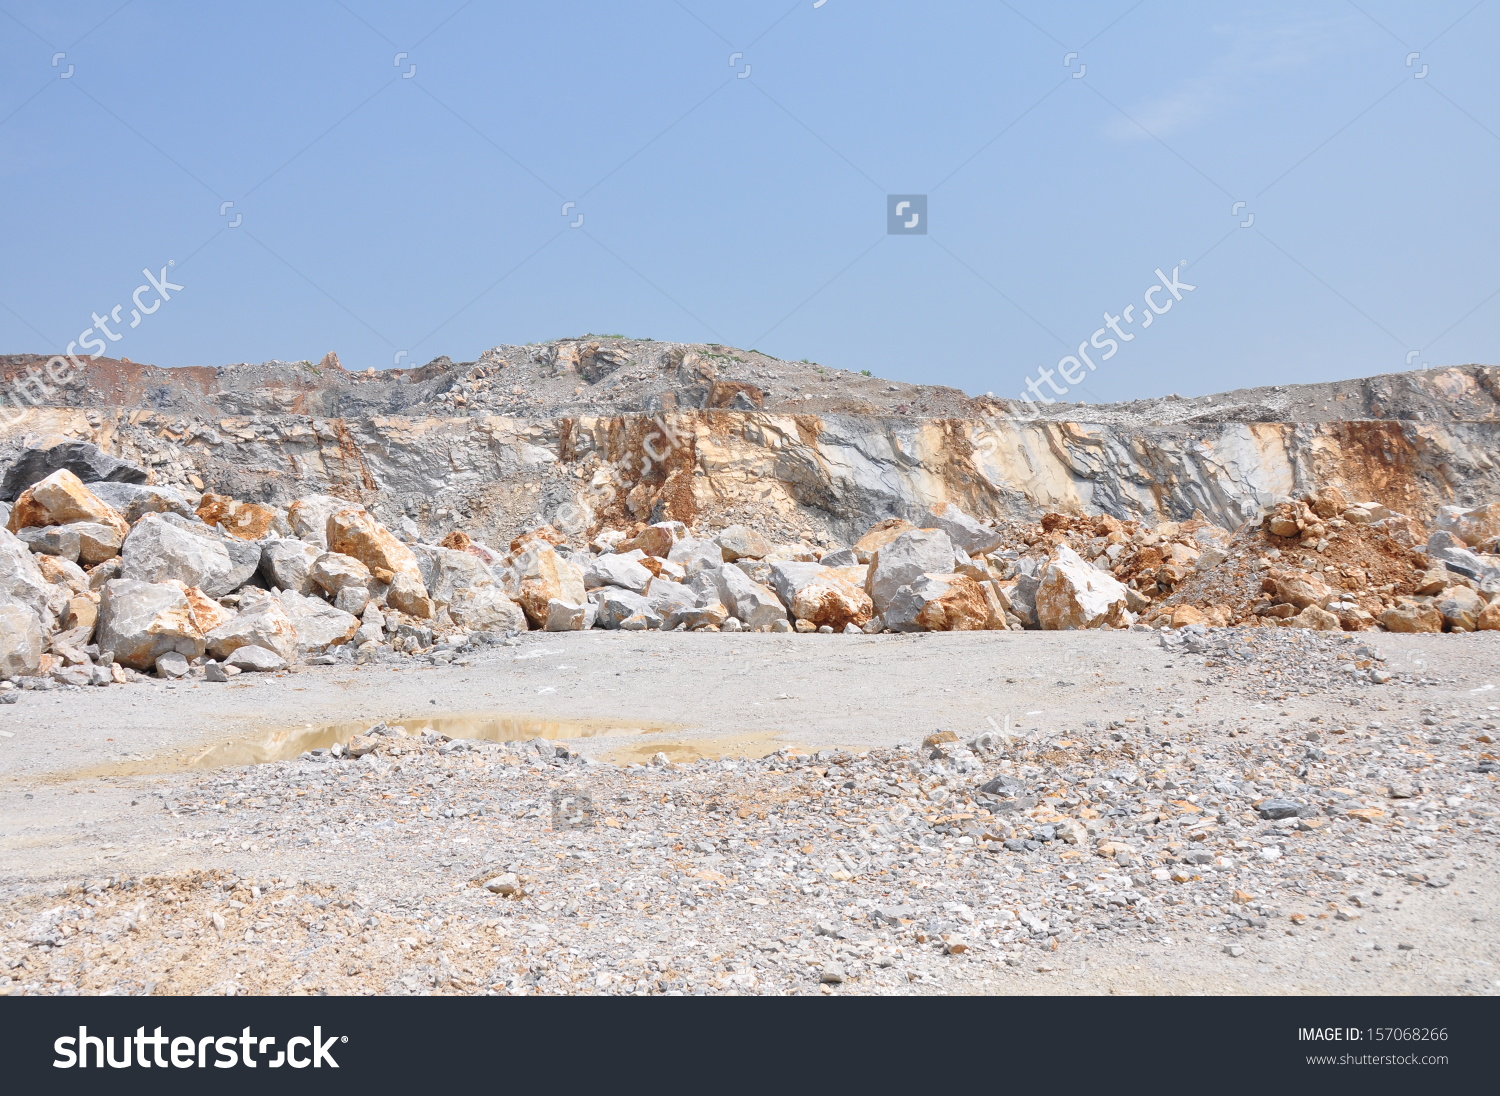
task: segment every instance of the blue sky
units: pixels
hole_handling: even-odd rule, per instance
[[[905,380],[1011,395],[1141,296],[1175,265],[1193,290],[1097,368],[1069,398],[1112,400],[1364,375],[1429,364],[1499,362],[1500,112],[1493,74],[1500,5],[1485,2],[1117,3],[645,0],[632,3],[266,3],[246,5],[0,1],[0,352],[57,351],[112,308],[170,260],[173,299],[110,345],[110,354],[170,366],[339,356],[350,369],[476,357],[485,347],[594,332],[725,343]],[[928,235],[887,235],[886,194],[928,194]]]

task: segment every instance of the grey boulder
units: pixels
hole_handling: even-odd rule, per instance
[[[285,659],[274,651],[261,647],[247,645],[237,648],[222,664],[227,667],[234,667],[243,672],[272,672],[285,669],[287,664]]]
[[[190,519],[196,515],[194,509],[180,493],[172,489],[129,482],[86,482],[86,486],[99,498],[117,511],[127,523],[133,524],[147,513],[172,513]]]
[[[268,539],[261,546],[260,574],[269,587],[278,590],[290,590],[302,595],[313,595],[317,589],[312,577],[313,564],[323,552],[317,545],[297,539]]]
[[[11,680],[18,677],[35,675],[40,668],[45,639],[37,614],[25,604],[11,597],[0,596],[0,680]]]
[[[24,490],[60,469],[67,469],[87,485],[96,481],[142,483],[148,479],[146,469],[106,453],[97,446],[86,441],[71,440],[25,450],[6,472],[0,483],[0,498],[13,502]]]
[[[196,624],[192,608],[182,589],[171,583],[153,583],[131,578],[123,578],[106,582],[101,590],[96,641],[100,650],[111,650],[118,663],[142,671],[154,670],[157,658],[174,651],[190,659],[204,654],[204,639]]]
[[[951,573],[955,560],[954,546],[947,533],[939,529],[912,529],[904,532],[889,543],[879,548],[872,559],[866,585],[877,613],[883,615],[902,586],[908,585],[925,573]]]

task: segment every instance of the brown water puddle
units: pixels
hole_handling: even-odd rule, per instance
[[[703,760],[719,760],[725,758],[759,758],[764,757],[789,744],[784,737],[768,733],[733,735],[708,735],[685,738],[678,736],[671,739],[660,738],[645,742],[633,742],[610,747],[600,754],[599,759],[622,765],[637,763],[648,763],[657,752],[663,753],[673,764]]]
[[[475,739],[499,742],[526,741],[538,738],[557,740],[629,735],[663,735],[682,730],[681,725],[605,718],[569,720],[541,719],[535,717],[501,713],[468,713],[428,715],[384,720],[387,725],[413,735],[435,733],[458,739]],[[212,745],[190,760],[189,768],[204,769],[243,766],[296,758],[309,750],[329,748],[336,743],[345,743],[374,724],[369,719],[272,730],[259,736]]]

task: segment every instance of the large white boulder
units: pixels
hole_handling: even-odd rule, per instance
[[[925,573],[947,574],[952,572],[956,558],[951,538],[940,529],[908,529],[875,550],[871,558],[866,586],[876,612],[883,615],[901,587],[913,582]]]
[[[787,621],[787,609],[773,589],[755,581],[739,566],[732,565],[723,567],[712,573],[721,601],[732,615],[751,628],[768,626],[779,620]]]
[[[39,670],[46,639],[36,612],[24,603],[8,596],[0,595],[0,680],[11,680],[18,677],[36,675]]]
[[[289,590],[285,590],[276,595],[295,630],[298,652],[302,654],[317,653],[332,645],[342,644],[350,640],[360,626],[360,618],[333,606],[320,598],[303,596]]]
[[[639,551],[626,554],[607,553],[592,557],[583,568],[584,585],[588,589],[610,586],[618,587],[642,594],[648,589],[653,577],[652,573],[638,561]]]
[[[207,654],[222,661],[240,647],[249,646],[264,648],[275,652],[288,662],[295,657],[298,647],[297,631],[280,600],[270,596],[264,596],[252,602],[229,620],[208,632],[205,637]]]
[[[895,631],[944,631],[983,630],[992,626],[994,615],[982,585],[971,577],[954,573],[944,574],[924,574],[899,590],[884,615],[885,625]]]
[[[841,632],[849,623],[860,627],[873,617],[873,603],[863,584],[867,576],[866,567],[858,565],[846,568],[826,567],[819,563],[795,562],[778,562],[771,567],[772,585],[793,619],[807,620],[816,625],[828,625]]]
[[[1036,593],[1035,612],[1040,628],[1050,630],[1067,630],[1127,626],[1134,617],[1128,611],[1127,588],[1110,574],[1091,565],[1067,546],[1059,546],[1050,559]]]
[[[142,671],[152,671],[159,656],[175,652],[191,660],[204,653],[205,643],[188,596],[179,584],[164,582],[150,582],[133,578],[120,578],[105,583],[101,591],[96,641],[101,651],[113,651],[117,663]]]
[[[131,530],[122,547],[122,577],[152,583],[175,579],[203,590],[212,597],[220,597],[241,587],[261,565],[261,547],[256,544],[218,535],[202,523],[193,523],[174,514],[152,514],[144,516]]]
[[[26,545],[13,533],[0,528],[0,594],[17,600],[37,614],[42,626],[49,631],[54,627],[57,616],[65,611],[69,590],[49,582],[42,572],[36,559]]]
[[[263,543],[260,569],[262,577],[271,588],[279,590],[290,590],[303,595],[313,594],[317,588],[312,576],[312,568],[322,551],[316,544],[297,539],[268,539]]]
[[[298,539],[311,543],[326,551],[328,547],[327,522],[332,515],[351,506],[351,502],[329,495],[313,494],[289,504],[287,516],[288,524]]]
[[[558,601],[574,607],[579,614],[588,600],[582,569],[565,558],[546,542],[538,538],[527,538],[520,542],[503,572],[506,584],[506,593],[518,603],[533,626],[550,630],[560,630],[561,615],[551,608],[551,602]]]
[[[980,523],[952,503],[932,506],[928,524],[945,532],[955,547],[973,556],[980,556],[997,548],[1003,539],[999,532]]]

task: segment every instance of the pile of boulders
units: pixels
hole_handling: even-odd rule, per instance
[[[1260,521],[1231,532],[1203,518],[1157,524],[1050,513],[1033,525],[985,525],[951,504],[936,506],[917,523],[896,517],[878,522],[850,547],[775,544],[743,524],[712,533],[669,521],[601,531],[578,545],[550,526],[535,527],[497,549],[455,530],[436,544],[399,536],[357,502],[311,494],[283,509],[211,493],[194,496],[133,480],[104,454],[79,454],[77,442],[28,454],[5,479],[16,495],[0,538],[0,680],[81,685],[124,682],[141,673],[224,681],[242,672],[418,655],[445,661],[475,642],[500,642],[520,631],[590,629],[858,633],[935,631],[1285,625],[1325,630],[1464,631],[1500,628],[1500,505],[1440,510],[1432,529],[1372,502],[1350,504],[1336,489],[1279,503]],[[111,477],[84,482],[73,469]]]

